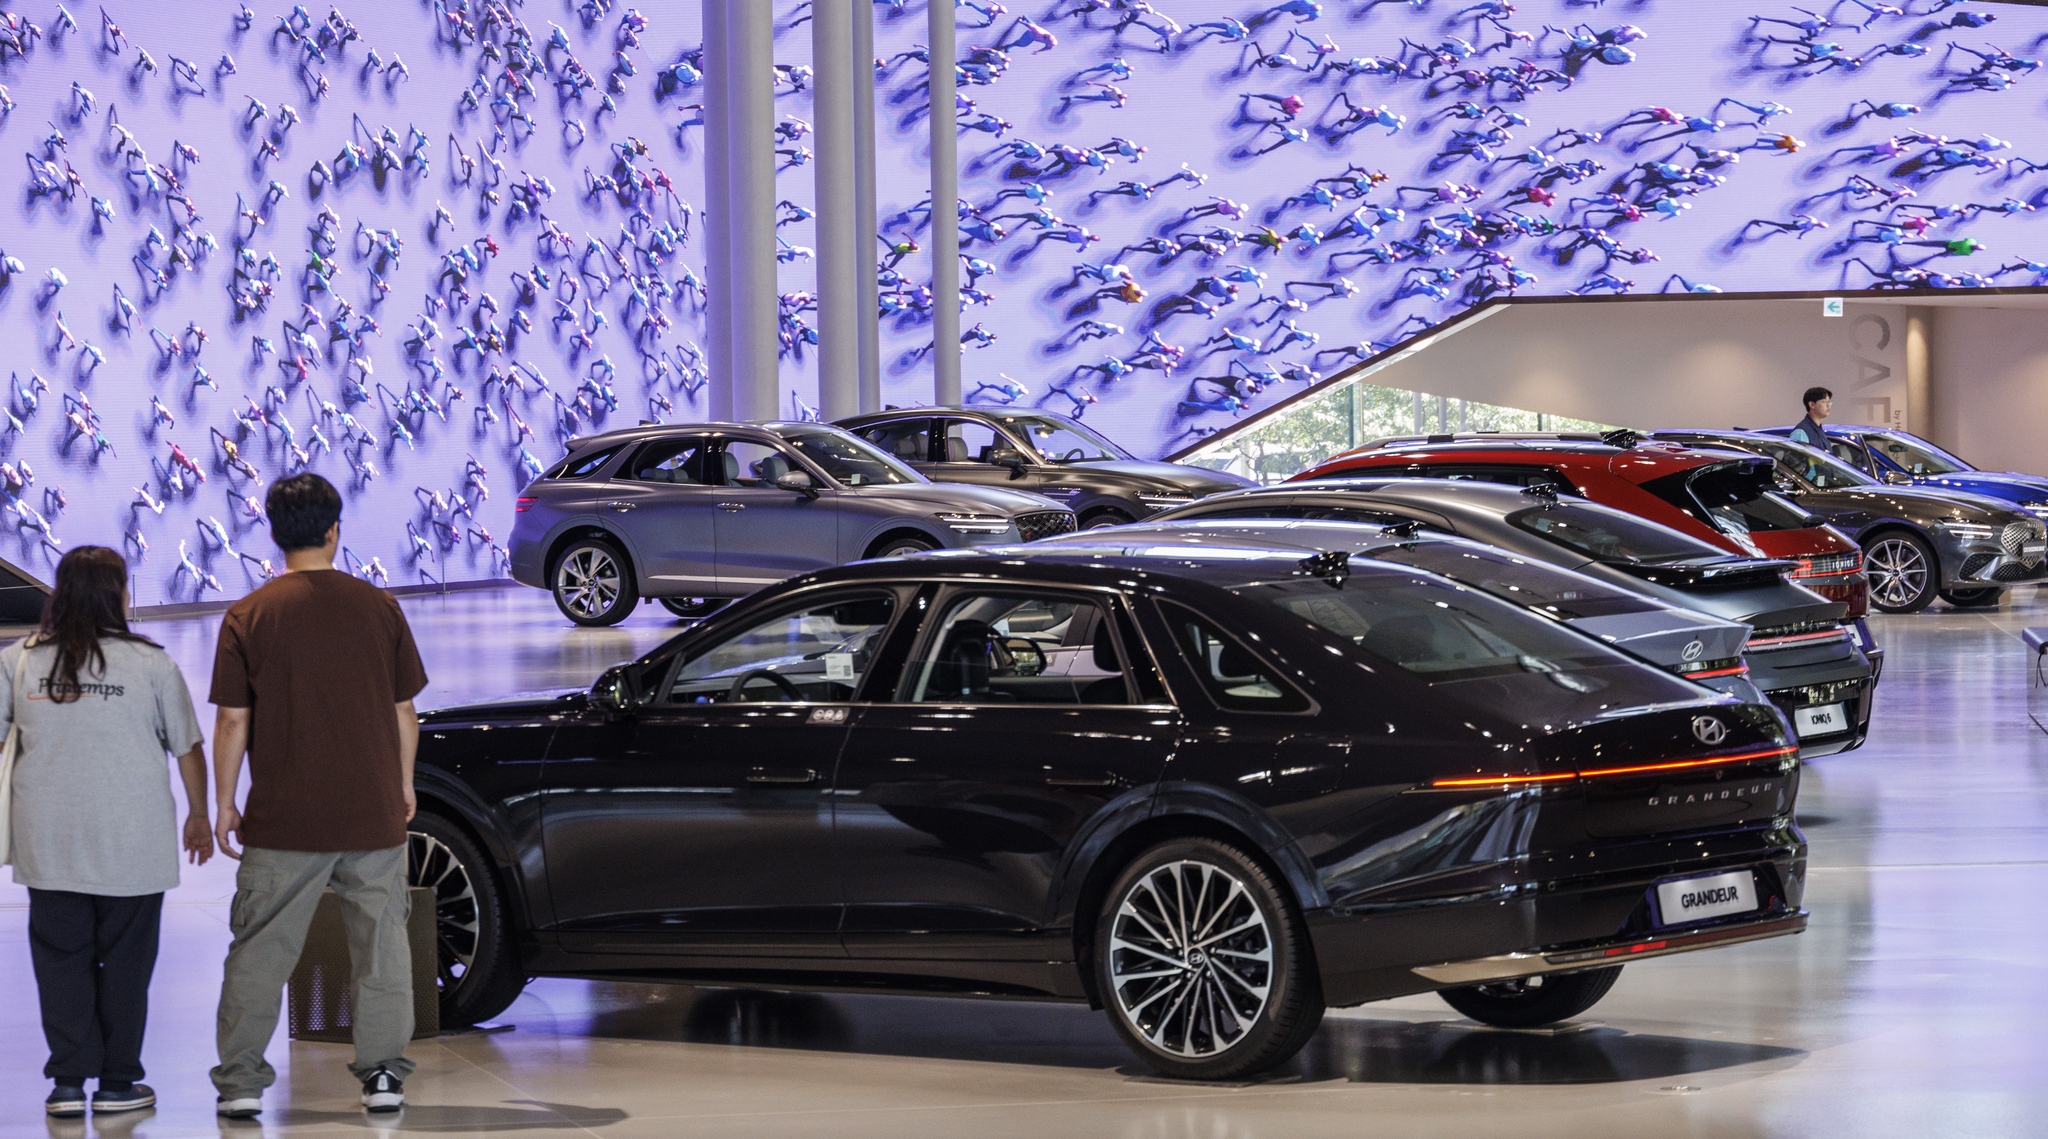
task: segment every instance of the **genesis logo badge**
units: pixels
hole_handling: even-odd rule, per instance
[[[1694,639],[1683,647],[1681,654],[1683,661],[1688,662],[1698,661],[1703,652],[1703,642]]]
[[[1725,725],[1715,717],[1702,715],[1694,717],[1691,725],[1693,733],[1700,742],[1709,746],[1717,745],[1725,739],[1727,732]]]

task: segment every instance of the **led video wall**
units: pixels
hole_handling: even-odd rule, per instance
[[[967,397],[1080,415],[1143,455],[1167,454],[1476,302],[1518,294],[2048,285],[2048,243],[2038,222],[2048,164],[2037,52],[2048,48],[2048,11],[2008,4],[1701,5],[1670,0],[1352,0],[960,3],[958,7]],[[259,515],[263,487],[282,474],[313,468],[347,489],[344,568],[394,586],[501,576],[515,493],[575,434],[703,416],[699,4],[451,1],[256,10],[234,3],[123,3],[95,11],[34,2],[0,20],[0,141],[25,156],[0,221],[0,339],[10,377],[0,435],[0,554],[44,576],[61,548],[88,541],[124,548],[136,570],[137,604],[233,598],[278,568]],[[898,405],[931,398],[924,6],[881,0],[876,11],[884,392]],[[795,419],[815,407],[808,8],[776,3],[783,410]]]

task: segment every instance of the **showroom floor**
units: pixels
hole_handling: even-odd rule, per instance
[[[1301,1059],[1273,1079],[1249,1086],[1180,1085],[1143,1076],[1101,1015],[1076,1006],[906,998],[791,996],[541,980],[500,1018],[516,1030],[420,1043],[404,1114],[373,1121],[360,1111],[342,1045],[274,1043],[271,1057],[283,1073],[258,1123],[216,1123],[207,1076],[233,863],[217,858],[168,897],[146,1057],[160,1107],[102,1123],[44,1120],[43,1048],[25,939],[25,892],[0,885],[0,1138],[130,1133],[145,1137],[359,1131],[453,1134],[532,1131],[609,1136],[1128,1136],[1146,1139],[1385,1135],[1961,1137],[2040,1136],[2048,1119],[2047,918],[2027,899],[2048,893],[2048,738],[2027,721],[2019,628],[2048,624],[2048,599],[2030,587],[1995,612],[1932,611],[1873,623],[1891,653],[1868,746],[1809,766],[1799,806],[1812,846],[1811,929],[1803,936],[1634,965],[1586,1019],[1554,1031],[1499,1031],[1467,1022],[1431,996],[1334,1011]],[[421,706],[591,679],[603,665],[656,644],[676,627],[653,607],[615,631],[571,630],[539,592],[516,589],[405,602],[433,680]],[[151,621],[142,630],[173,650],[202,700],[217,617]]]

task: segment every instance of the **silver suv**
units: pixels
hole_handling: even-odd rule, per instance
[[[657,600],[679,617],[701,617],[725,602],[796,574],[852,561],[941,548],[1029,541],[1075,530],[1075,515],[1063,505],[1039,495],[1002,488],[937,483],[844,430],[818,423],[714,424],[644,426],[571,441],[568,454],[520,492],[510,544],[512,577],[522,583],[550,590],[563,614],[582,626],[610,625],[625,619],[642,598]]]

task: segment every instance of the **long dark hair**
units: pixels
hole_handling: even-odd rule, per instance
[[[127,569],[124,558],[114,549],[97,546],[79,546],[66,553],[58,564],[53,592],[46,602],[36,642],[56,645],[56,658],[45,684],[50,700],[59,703],[74,701],[82,695],[78,674],[89,665],[91,672],[104,677],[106,665],[101,641],[107,637],[151,645],[155,643],[130,632],[123,606]]]

